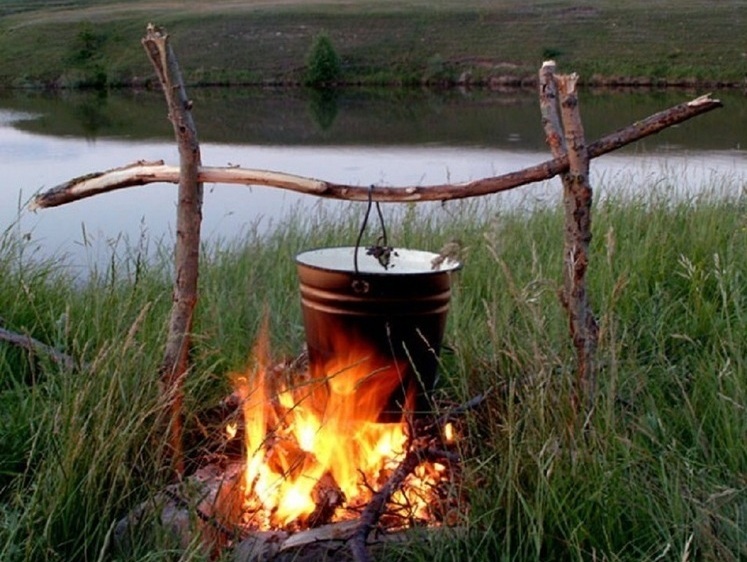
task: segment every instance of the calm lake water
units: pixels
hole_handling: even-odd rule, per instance
[[[204,165],[235,165],[294,173],[326,180],[363,185],[424,185],[497,175],[548,160],[535,92],[451,92],[440,94],[430,92],[354,91],[323,95],[299,91],[210,89],[191,91]],[[70,93],[60,96],[22,93],[0,94],[0,226],[14,229],[31,240],[30,250],[42,256],[65,256],[70,266],[84,270],[109,258],[114,247],[119,251],[143,237],[170,242],[174,230],[176,187],[169,184],[132,188],[32,214],[23,209],[32,195],[78,176],[142,160],[162,160],[177,165],[178,157],[162,96],[154,92],[116,92],[104,96],[93,93]],[[743,93],[716,93],[726,106],[592,162],[592,182],[600,198],[611,185],[625,185],[631,192],[661,188],[681,195],[725,185],[730,189],[744,189],[747,176],[747,105]],[[265,231],[287,218],[294,209],[311,207],[334,208],[338,203],[271,188],[216,185],[206,185],[203,231],[207,240],[237,237],[252,224]],[[678,91],[662,93],[581,93],[581,116],[589,141],[663,109],[695,97],[696,93]],[[559,178],[490,197],[494,204],[528,207],[558,202]]]

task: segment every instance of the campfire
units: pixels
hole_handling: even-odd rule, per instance
[[[459,457],[455,454],[459,433],[451,423],[484,400],[484,394],[454,408],[438,409],[431,397],[450,292],[448,274],[460,265],[448,261],[452,251],[433,254],[389,248],[378,201],[399,202],[445,201],[496,193],[562,174],[565,209],[564,285],[561,293],[578,359],[573,406],[577,414],[584,400],[592,407],[596,390],[595,353],[599,332],[585,290],[591,222],[592,189],[588,182],[589,160],[721,106],[721,102],[705,95],[660,112],[587,144],[578,111],[577,74],[555,76],[555,62],[545,60],[539,74],[541,118],[554,159],[517,171],[458,184],[377,188],[376,205],[383,235],[365,253],[384,273],[365,261],[359,264],[357,251],[372,207],[374,186],[347,185],[272,171],[202,166],[191,106],[166,32],[150,24],[143,42],[165,95],[180,154],[180,167],[142,161],[101,173],[85,174],[36,196],[31,209],[56,206],[117,189],[157,182],[179,183],[176,231],[174,295],[163,361],[159,370],[166,423],[165,458],[179,480],[130,511],[113,529],[113,544],[125,550],[150,522],[176,536],[184,549],[201,533],[202,544],[213,548],[234,547],[234,561],[294,559],[317,560],[316,551],[299,558],[300,548],[344,540],[356,562],[371,560],[367,549],[375,532],[452,522],[447,490],[458,478]],[[269,352],[261,339],[253,367],[235,377],[235,407],[242,413],[238,421],[223,425],[227,440],[243,442],[244,458],[222,454],[187,475],[184,451],[184,381],[191,366],[189,357],[192,324],[197,292],[203,184],[212,182],[270,186],[322,197],[369,203],[355,249],[333,249],[298,258],[309,365],[299,377],[278,377],[278,367],[269,368]],[[2,338],[71,367],[74,360],[37,340],[5,330]],[[341,256],[354,263],[341,266]]]
[[[214,549],[233,547],[240,561],[271,559],[289,549],[297,555],[299,548],[325,549],[333,542],[348,544],[356,560],[368,560],[368,546],[407,530],[456,524],[463,511],[459,490],[458,420],[464,409],[435,403],[432,395],[450,295],[450,273],[460,265],[428,252],[389,248],[385,265],[379,252],[360,253],[358,246],[309,251],[297,257],[307,349],[300,358],[290,362],[272,362],[266,321],[244,372],[230,374],[233,392],[223,403],[222,434],[212,456],[186,482],[171,486],[163,493],[166,504],[158,518],[172,527],[184,545],[192,541],[194,514],[199,518],[203,544]],[[126,534],[132,521],[140,521],[151,504],[130,515],[116,530],[117,537]]]
[[[379,421],[392,394],[400,384],[401,365],[388,364],[363,342],[339,342],[348,352],[342,357],[334,357],[323,365],[322,373],[311,373],[308,367],[302,372],[285,373],[285,380],[271,377],[267,339],[263,334],[255,350],[253,367],[232,377],[241,412],[241,420],[228,425],[227,430],[233,439],[242,434],[245,456],[240,487],[240,505],[232,504],[230,511],[239,515],[238,525],[247,530],[301,530],[335,522],[354,520],[391,477],[415,442],[427,438],[417,433],[425,424],[413,419],[414,389],[410,389],[398,421]],[[441,499],[450,480],[450,471],[446,462],[427,461],[420,464],[391,496],[384,518],[388,529],[441,522],[444,510]],[[446,422],[439,437],[432,433],[426,437],[445,450],[454,445],[453,424]]]

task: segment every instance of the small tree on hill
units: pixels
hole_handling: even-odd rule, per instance
[[[305,81],[306,85],[314,87],[322,87],[327,86],[336,81],[339,77],[341,73],[341,65],[339,56],[335,50],[331,40],[326,33],[320,33],[315,38],[307,58],[307,65]]]

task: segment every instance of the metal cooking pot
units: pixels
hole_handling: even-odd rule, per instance
[[[438,262],[438,254],[410,249],[392,249],[385,268],[379,259],[356,247],[333,247],[303,252],[296,257],[300,286],[303,317],[312,379],[327,378],[333,386],[338,372],[350,367],[362,369],[362,375],[350,397],[363,409],[370,408],[373,399],[380,421],[399,421],[405,412],[423,412],[429,408],[427,397],[435,383],[439,352],[445,327],[450,297],[451,273],[462,265],[455,261]]]

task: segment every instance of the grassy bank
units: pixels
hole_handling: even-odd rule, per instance
[[[581,5],[571,0],[514,0],[499,3],[486,0],[455,0],[317,1],[285,0],[281,2],[221,0],[210,2],[93,1],[61,0],[55,2],[0,0],[0,82],[11,85],[99,86],[148,82],[151,72],[139,42],[149,21],[168,28],[189,83],[223,84],[303,81],[311,41],[322,32],[328,33],[342,62],[341,81],[354,83],[439,84],[463,80],[476,83],[513,84],[532,79],[543,58],[555,58],[564,70],[579,72],[586,82],[650,85],[743,84],[747,63],[743,41],[747,9],[739,2],[713,2],[709,0],[663,0],[653,4],[645,0],[602,0]]]
[[[725,178],[734,196],[673,202],[667,194],[609,200],[595,209],[590,295],[600,323],[600,386],[594,411],[585,424],[570,412],[568,386],[574,364],[564,316],[556,296],[560,281],[562,214],[553,208],[529,214],[472,203],[453,207],[453,220],[441,225],[430,216],[398,222],[390,236],[401,245],[435,250],[455,235],[466,245],[466,266],[456,279],[442,368],[442,392],[460,401],[493,387],[488,403],[473,417],[465,448],[465,489],[471,506],[464,523],[466,533],[430,544],[397,545],[392,560],[744,560],[747,555],[747,368],[747,262],[747,208],[742,184]],[[162,437],[154,430],[158,403],[155,379],[171,299],[166,248],[163,260],[145,261],[136,246],[127,257],[93,273],[88,284],[73,283],[57,262],[30,263],[21,241],[7,232],[0,247],[0,313],[7,327],[32,334],[86,363],[72,371],[2,344],[0,354],[0,560],[107,560],[113,522],[165,483],[155,461]],[[251,235],[240,242],[218,244],[205,252],[196,329],[195,367],[188,380],[187,430],[193,437],[205,429],[204,411],[228,392],[227,372],[244,365],[265,306],[270,307],[274,355],[295,355],[304,342],[292,256],[304,248],[352,242],[356,234],[358,211],[340,216],[318,215],[289,222],[264,239]],[[202,560],[197,550],[182,557],[156,540],[117,560]]]

